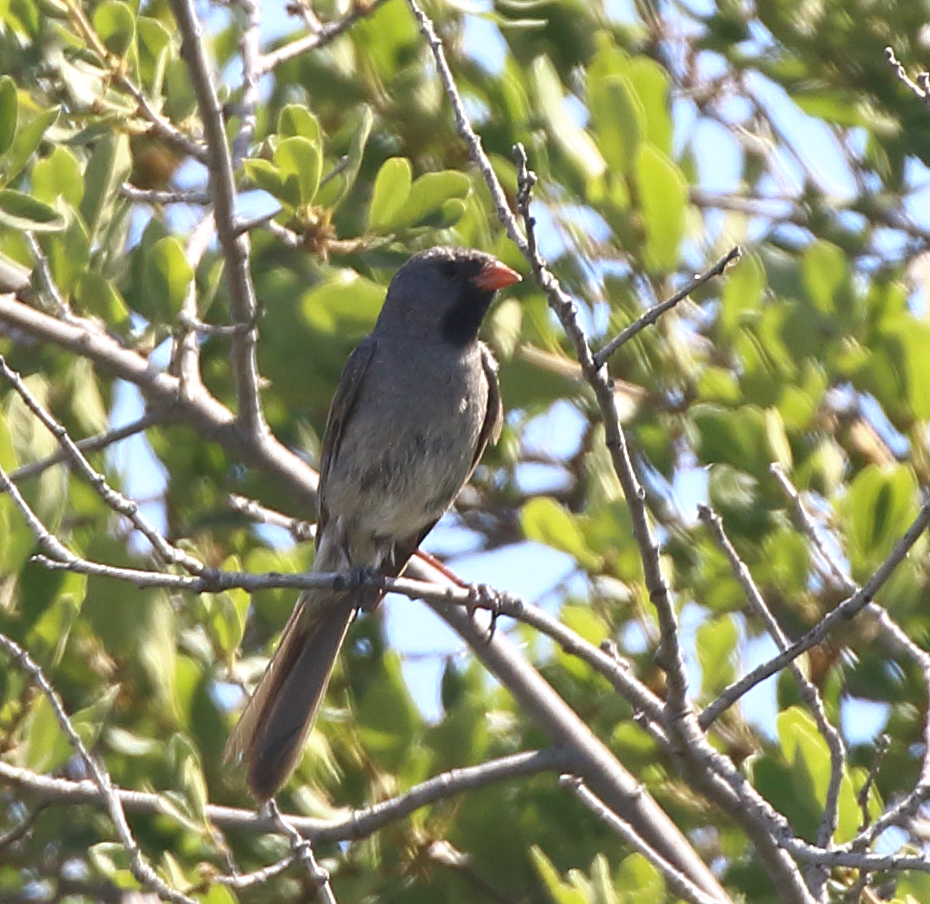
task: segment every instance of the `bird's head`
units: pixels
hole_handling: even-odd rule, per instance
[[[439,246],[413,256],[399,269],[391,281],[386,299],[379,318],[379,328],[387,324],[401,324],[418,334],[439,335],[444,341],[462,347],[475,341],[483,318],[489,307],[496,291],[519,281],[520,275],[489,254],[477,250]]]

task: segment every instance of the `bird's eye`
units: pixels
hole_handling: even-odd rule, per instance
[[[459,270],[454,261],[444,261],[440,266],[440,272],[445,279],[452,281],[457,279],[459,274]]]

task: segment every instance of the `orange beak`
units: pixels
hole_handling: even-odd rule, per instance
[[[475,278],[474,282],[480,289],[493,292],[521,281],[522,277],[515,271],[499,261],[496,260],[485,265]]]

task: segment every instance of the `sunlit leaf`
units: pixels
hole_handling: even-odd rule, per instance
[[[388,160],[383,164],[376,177],[369,212],[368,229],[375,231],[382,231],[394,225],[399,215],[406,204],[411,191],[412,171],[409,159],[396,157]]]

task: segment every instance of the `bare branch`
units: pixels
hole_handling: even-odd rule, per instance
[[[572,776],[563,776],[561,784],[566,787],[593,813],[607,825],[631,847],[643,856],[660,872],[675,896],[695,904],[714,904],[715,899],[706,893],[664,858],[653,848],[644,842],[626,821],[611,810],[577,778]]]
[[[838,821],[840,788],[847,761],[847,751],[842,735],[829,720],[819,691],[808,679],[796,662],[792,662],[790,668],[802,699],[810,710],[830,752],[831,770],[822,817],[815,842],[824,849],[828,846],[836,829]],[[726,533],[721,518],[709,506],[699,505],[698,517],[709,529],[730,563],[731,568],[751,605],[780,650],[785,650],[790,645],[787,638],[765,601],[748,568],[739,556]],[[814,894],[820,897],[828,875],[819,869],[818,874],[808,879]]]
[[[29,409],[54,436],[78,473],[84,478],[107,505],[125,518],[147,539],[164,562],[173,565],[180,565],[193,574],[201,574],[204,570],[203,563],[169,543],[148,521],[142,513],[137,503],[128,499],[111,487],[101,473],[95,471],[69,435],[66,429],[51,416],[31,393],[17,373],[8,367],[4,357],[0,354],[0,376],[7,380]]]
[[[100,451],[162,422],[165,418],[161,413],[149,412],[138,419],[118,428],[73,443],[81,453]],[[22,466],[10,473],[9,477],[12,482],[19,482],[38,475],[51,467],[69,460],[69,456],[64,449],[60,450],[44,459]]]
[[[130,869],[135,877],[143,886],[154,890],[162,897],[177,904],[195,904],[193,899],[170,887],[160,879],[145,858],[129,827],[120,797],[113,787],[107,769],[92,757],[72,724],[60,698],[40,667],[25,650],[5,635],[0,633],[0,646],[19,666],[32,682],[40,688],[51,706],[60,727],[83,762],[92,778],[92,783],[106,808],[115,827],[121,843],[129,856]]]
[[[257,124],[256,109],[259,99],[259,81],[261,74],[261,51],[260,47],[262,18],[262,9],[261,0],[239,0],[247,15],[247,24],[240,37],[240,49],[243,71],[241,103],[239,114],[241,118],[241,125],[232,148],[232,165],[235,170],[246,155]]]
[[[152,107],[142,91],[128,76],[125,68],[118,59],[114,59],[89,20],[77,0],[64,0],[72,23],[80,36],[107,67],[109,74],[135,101],[140,115],[151,124],[151,133],[163,139],[201,162],[206,162],[205,150],[203,146],[178,129],[167,117],[163,116]]]
[[[330,873],[319,865],[314,854],[312,842],[302,836],[298,830],[281,814],[273,797],[266,806],[280,831],[290,839],[294,857],[305,865],[308,874],[315,887],[321,904],[338,904],[330,883]]]
[[[923,506],[914,521],[889,555],[864,586],[829,613],[810,631],[780,654],[758,667],[728,688],[700,714],[701,727],[707,728],[727,709],[753,687],[779,671],[809,649],[823,641],[837,623],[854,618],[871,602],[878,591],[906,556],[910,549],[930,523],[930,500]]]
[[[149,204],[157,206],[174,204],[193,205],[208,205],[213,202],[208,192],[200,190],[190,190],[176,189],[168,190],[140,189],[126,182],[119,191],[122,196],[135,203]]]
[[[61,293],[52,275],[48,259],[32,231],[24,231],[24,237],[35,261],[41,284],[45,292],[52,301],[53,311],[55,316],[68,321],[73,314],[67,301]]]
[[[395,797],[352,812],[342,819],[325,820],[288,814],[287,823],[318,844],[362,839],[428,805],[489,785],[546,772],[559,772],[573,768],[573,758],[567,751],[551,748],[546,750],[520,752],[478,765],[454,769],[431,778]],[[97,785],[91,781],[74,781],[46,776],[0,761],[0,778],[11,784],[28,789],[42,801],[50,803],[104,805],[104,800]],[[205,818],[221,829],[267,833],[277,831],[277,823],[268,815],[252,810],[209,804],[205,807]],[[163,815],[165,811],[161,794],[114,788],[126,812]]]
[[[304,520],[290,517],[266,507],[256,501],[237,494],[230,494],[227,498],[227,503],[231,509],[245,515],[255,521],[282,528],[288,531],[296,541],[303,542],[314,539],[316,532],[316,524]]]
[[[172,6],[182,37],[181,53],[187,65],[204,125],[211,194],[214,202],[217,233],[225,262],[225,275],[229,289],[231,316],[234,323],[252,323],[257,307],[249,266],[249,245],[247,236],[238,234],[235,225],[235,203],[236,193],[233,162],[227,142],[222,107],[217,96],[201,37],[202,28],[193,6],[193,0],[172,0]],[[232,358],[237,394],[237,422],[248,435],[261,438],[269,433],[260,402],[256,349],[257,331],[253,329],[232,337]]]
[[[506,231],[524,254],[573,346],[586,380],[593,389],[604,421],[607,445],[631,511],[635,535],[642,554],[647,587],[659,614],[663,644],[663,664],[669,676],[670,696],[668,726],[681,749],[681,769],[722,807],[737,818],[755,844],[760,857],[788,901],[809,904],[813,900],[795,864],[778,846],[778,838],[791,832],[785,821],[764,801],[737,770],[708,744],[687,701],[683,662],[670,595],[659,565],[658,547],[650,527],[644,503],[644,492],[634,473],[606,371],[596,366],[586,337],[579,324],[574,304],[518,227],[499,182],[469,122],[435,29],[414,0],[407,0],[432,51],[438,71],[455,114],[458,130],[483,176]],[[726,899],[724,890],[684,840],[668,844],[679,831],[649,798],[649,815],[637,812],[638,801],[626,784],[631,778],[609,754],[605,762],[587,728],[567,723],[561,699],[530,673],[509,650],[496,648],[500,637],[482,647],[470,623],[463,623],[454,612],[440,613],[473,647],[478,656],[496,673],[547,731],[561,732],[568,728],[574,744],[580,744],[593,771],[592,777],[582,773],[593,789],[614,811],[624,813],[643,837],[711,896]],[[527,205],[531,186],[523,149],[517,145],[520,195]],[[616,783],[612,789],[604,778]]]
[[[898,61],[894,52],[890,46],[886,46],[884,51],[887,63],[894,69],[897,79],[909,89],[930,111],[930,73],[922,72],[918,75],[916,83],[910,79],[903,65]]]
[[[860,850],[869,846],[890,826],[904,824],[930,796],[930,710],[925,714],[923,733],[924,748],[919,778],[913,790],[891,807],[871,826],[865,825],[853,843],[854,849]],[[772,471],[784,493],[793,503],[795,514],[804,532],[826,565],[833,580],[853,598],[861,589],[847,574],[823,541],[797,490],[782,469],[773,465]],[[894,653],[909,657],[916,663],[921,672],[925,687],[930,696],[930,654],[913,641],[882,606],[870,601],[864,608],[864,614],[878,625],[882,642]]]
[[[259,437],[240,430],[229,410],[204,388],[193,394],[183,395],[178,378],[156,368],[142,355],[124,347],[89,321],[79,318],[67,323],[38,311],[9,295],[0,294],[0,320],[42,341],[50,342],[89,359],[106,371],[138,386],[156,409],[164,414],[164,419],[185,423],[191,427],[206,441],[219,443],[233,457],[274,476],[286,486],[298,505],[306,510],[315,510],[317,475],[304,461],[284,447],[269,433]]]
[[[606,344],[594,357],[594,362],[597,367],[603,366],[615,351],[649,325],[655,324],[662,315],[673,308],[697,289],[711,280],[722,275],[728,267],[737,262],[743,254],[741,246],[735,246],[711,267],[695,277],[668,299],[655,305],[621,331],[617,336]]]
[[[270,71],[282,63],[306,52],[322,48],[349,29],[359,19],[370,15],[387,0],[357,0],[352,5],[351,11],[343,18],[324,24],[309,34],[264,54],[256,66],[256,71],[259,76]]]

